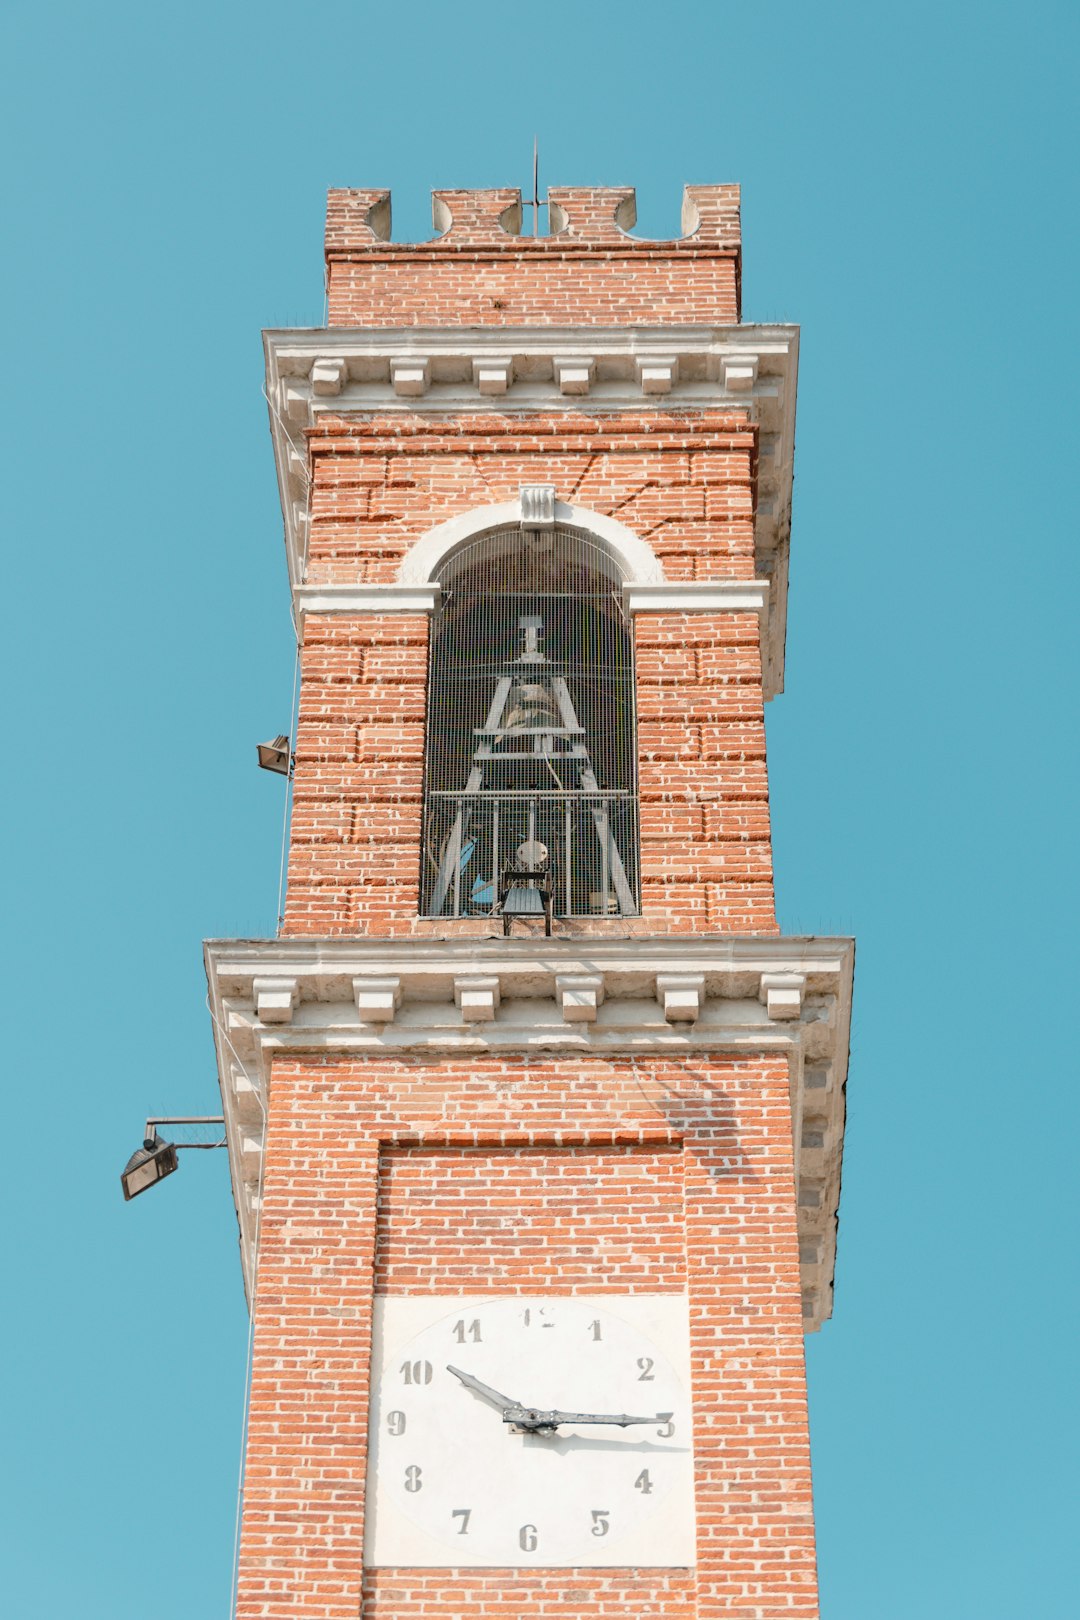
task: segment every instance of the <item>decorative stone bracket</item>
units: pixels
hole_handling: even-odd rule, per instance
[[[352,985],[355,1003],[360,1020],[365,1023],[380,1025],[392,1022],[402,999],[402,987],[400,977],[358,976],[353,978]]]
[[[564,1021],[568,1023],[592,1023],[596,1021],[599,1007],[604,998],[604,980],[600,974],[583,975],[564,975],[556,977],[556,998]]]
[[[657,996],[663,1008],[665,1018],[670,1022],[695,1022],[700,1015],[704,996],[705,977],[703,973],[693,974],[658,974],[656,981]]]
[[[456,1004],[460,1009],[463,1022],[468,1023],[490,1022],[494,1020],[501,997],[500,981],[497,975],[468,975],[456,977],[454,981],[454,995]]]
[[[299,986],[296,978],[257,977],[251,981],[257,1016],[262,1023],[278,1024],[291,1022],[294,1009],[299,999]]]
[[[804,975],[793,973],[767,973],[762,975],[758,997],[765,1003],[769,1019],[796,1019],[801,1016],[806,980]]]

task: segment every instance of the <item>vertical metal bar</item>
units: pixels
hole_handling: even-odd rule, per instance
[[[564,804],[565,850],[564,864],[565,872],[565,908],[567,917],[572,916],[572,892],[571,869],[572,837],[572,815],[570,801],[566,800]]]
[[[499,850],[499,802],[496,798],[492,803],[492,885],[491,890],[493,911],[498,902]]]
[[[452,915],[457,918],[460,914],[461,864],[462,840],[460,830],[460,817],[458,824],[459,831],[455,842],[453,876],[453,904]]]
[[[607,835],[606,837],[609,819],[606,814],[602,814],[600,825],[597,829],[600,835],[601,855],[601,907],[602,915],[606,916],[608,912],[609,862],[609,845]],[[600,801],[603,805],[607,801]]]

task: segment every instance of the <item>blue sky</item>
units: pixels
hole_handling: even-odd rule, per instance
[[[217,1094],[200,952],[203,936],[271,933],[276,912],[282,783],[254,769],[253,743],[286,726],[293,664],[280,519],[261,387],[261,327],[321,322],[323,197],[329,184],[391,185],[398,239],[428,235],[432,186],[527,185],[534,132],[551,182],[636,184],[642,235],[674,234],[684,181],[743,183],[745,319],[803,325],[787,684],[768,716],[781,922],[791,932],[854,932],[859,946],[836,1317],[808,1347],[824,1620],[1061,1620],[1074,1612],[1076,1401],[1074,606],[1075,129],[1076,9],[1062,5],[534,5],[128,5],[13,2],[7,10],[4,120],[7,512],[7,1116],[2,1187],[6,1208],[5,1610],[20,1620],[127,1620],[152,1608],[160,1620],[228,1613],[247,1328],[224,1155],[187,1155],[181,1177],[125,1208],[117,1176],[148,1112],[214,1112]]]

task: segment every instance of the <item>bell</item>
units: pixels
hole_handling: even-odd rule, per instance
[[[555,698],[544,686],[532,684],[518,684],[512,689],[507,717],[502,728],[504,733],[516,730],[549,728],[562,726]]]

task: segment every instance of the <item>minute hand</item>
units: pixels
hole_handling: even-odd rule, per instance
[[[615,1414],[565,1411],[558,1409],[546,1410],[513,1405],[502,1411],[503,1422],[528,1430],[550,1430],[562,1424],[603,1424],[624,1427],[636,1424],[650,1424],[667,1421],[667,1414],[654,1414],[646,1416],[639,1416],[622,1413]]]

